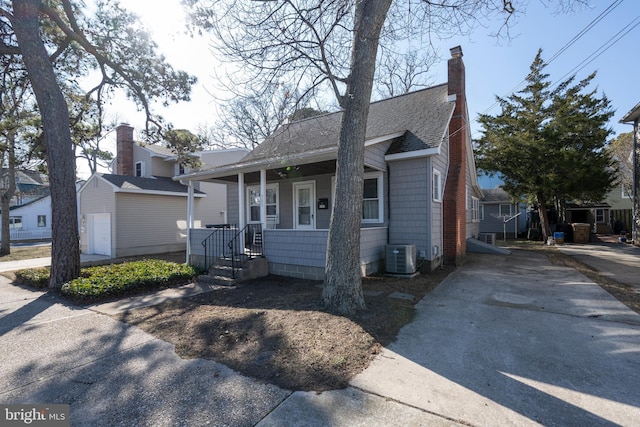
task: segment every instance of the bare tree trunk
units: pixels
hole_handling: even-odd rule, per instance
[[[21,52],[37,101],[42,116],[47,152],[52,213],[52,256],[51,273],[49,286],[53,288],[60,287],[63,283],[79,276],[80,268],[79,242],[75,185],[75,161],[69,125],[68,107],[59,86],[50,60],[40,36],[38,13],[40,0],[13,0],[14,13],[13,26]]]
[[[337,158],[336,183],[336,193],[329,230],[324,286],[322,296],[323,305],[333,311],[347,315],[366,307],[363,296],[360,266],[360,230],[362,215],[364,160],[364,144],[366,133],[366,125],[369,109],[380,32],[392,0],[369,0],[357,2],[356,6],[351,64],[351,71],[348,81],[346,96],[342,100],[343,112]]]
[[[550,235],[550,229],[545,196],[538,192],[537,199],[540,219],[543,242],[547,242]]]
[[[6,255],[10,254],[10,202],[16,191],[15,166],[15,130],[10,130],[7,136],[7,148],[8,161],[7,168],[7,188],[0,196],[0,210],[2,213],[2,237],[0,245],[0,255]]]

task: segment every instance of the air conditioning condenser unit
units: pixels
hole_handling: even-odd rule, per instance
[[[416,245],[397,244],[395,245],[386,245],[386,272],[393,274],[413,274],[416,270]]]

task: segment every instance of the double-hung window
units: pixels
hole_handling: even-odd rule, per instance
[[[442,177],[440,171],[434,169],[432,179],[432,195],[433,201],[440,202],[442,201]]]
[[[384,223],[384,195],[383,172],[368,172],[364,174],[363,195],[362,218],[362,223]],[[333,199],[335,202],[335,175],[332,179],[332,193]]]
[[[476,222],[480,221],[480,206],[479,199],[475,197],[472,197],[472,222]]]
[[[509,204],[500,204],[499,207],[499,216],[502,217],[507,217],[511,216],[511,205]]]
[[[135,163],[135,169],[134,173],[136,177],[143,177],[145,173],[144,168],[144,162],[139,161]]]
[[[12,216],[9,218],[10,224],[10,229],[21,229],[23,228],[22,217],[20,216]]]
[[[364,223],[378,223],[383,222],[383,191],[382,172],[376,172],[374,173],[365,173],[364,178],[363,198],[362,221]]]
[[[248,222],[252,223],[261,222],[260,213],[260,186],[250,186],[247,188],[248,204],[249,207],[248,212],[249,217]],[[279,211],[279,201],[278,190],[279,192],[278,184],[268,184],[266,187],[266,195],[265,200],[267,217],[271,217],[277,220]]]

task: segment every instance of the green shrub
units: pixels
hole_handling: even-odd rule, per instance
[[[129,294],[147,290],[164,288],[184,284],[192,279],[199,273],[195,268],[186,264],[180,264],[160,260],[152,259],[124,263],[83,268],[80,273],[80,277],[64,284],[61,288],[61,293],[74,300],[83,301],[94,301],[110,297]],[[23,283],[39,287],[47,287],[49,278],[49,269],[44,269],[21,270],[17,275],[18,280]]]

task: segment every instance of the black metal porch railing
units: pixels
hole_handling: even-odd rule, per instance
[[[249,224],[239,231],[236,225],[226,224],[215,229],[202,243],[204,247],[205,257],[205,269],[208,271],[216,264],[224,260],[230,265],[231,269],[232,278],[236,278],[236,274],[245,264],[250,259],[263,256],[263,237],[261,224]]]

